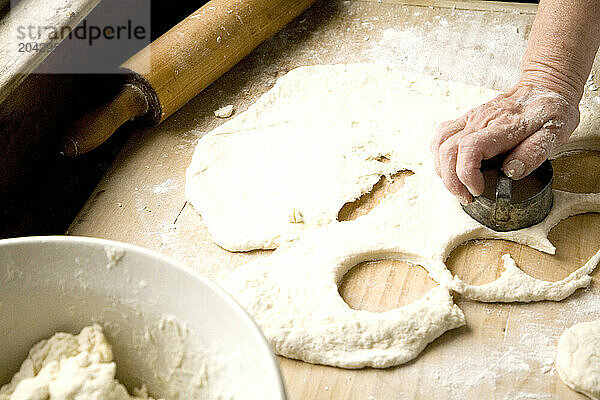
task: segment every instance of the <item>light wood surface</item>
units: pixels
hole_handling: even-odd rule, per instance
[[[255,47],[271,36],[312,4],[316,0],[211,0],[164,35],[125,62],[122,67],[138,73],[150,84],[157,96],[161,107],[159,120],[163,121],[252,51]]]
[[[124,62],[120,67],[130,72],[129,82],[113,100],[77,121],[63,140],[62,153],[70,157],[89,152],[104,142],[125,122],[137,118],[146,126],[153,126],[162,122],[241,60],[257,46],[271,36],[312,4],[316,0],[211,0],[160,37]]]
[[[145,126],[157,125],[175,112],[248,54],[257,46],[271,36],[312,4],[316,0],[211,0],[160,37],[124,62],[120,67],[131,72],[130,81],[115,99],[84,117],[75,124],[63,141],[63,153],[68,156],[74,156],[91,151],[110,137],[122,124],[131,119],[143,119]]]
[[[220,279],[238,266],[270,252],[230,253],[212,243],[200,216],[186,202],[183,193],[184,175],[197,139],[224,121],[213,116],[213,110],[231,103],[239,114],[272,86],[277,77],[300,65],[359,62],[382,62],[396,67],[505,90],[517,76],[520,59],[533,17],[530,6],[470,1],[451,4],[447,1],[431,2],[432,8],[397,1],[330,1],[320,1],[161,125],[133,135],[70,228],[69,234],[102,237],[140,245],[179,259],[210,278]],[[600,310],[600,293],[595,272],[592,287],[578,292],[565,302],[544,302],[533,304],[486,304],[455,298],[467,317],[467,326],[447,333],[427,347],[418,358],[404,366],[383,370],[344,370],[279,358],[290,399],[583,399],[562,383],[551,364],[559,335],[574,323],[596,319]],[[551,231],[550,238],[558,249],[556,256],[544,255],[532,249],[504,241],[474,241],[453,250],[448,262],[451,271],[474,285],[491,281],[501,273],[500,255],[510,253],[523,270],[540,279],[558,280],[583,264],[600,246],[600,215],[588,214],[564,220]],[[393,261],[373,261],[353,268],[340,284],[340,293],[351,307],[379,312],[406,304],[422,296],[434,284],[422,268]],[[557,188],[599,192],[600,154],[585,151],[555,161]],[[371,194],[340,210],[339,219],[351,219],[370,210],[387,191],[400,190],[405,173],[399,173],[391,184],[382,181]],[[585,94],[590,105],[594,93]]]

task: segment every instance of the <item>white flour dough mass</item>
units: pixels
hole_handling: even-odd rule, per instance
[[[554,249],[545,236],[551,226],[570,213],[586,209],[554,207],[546,223],[517,232],[501,233],[489,230],[467,216],[446,189],[427,193],[428,182],[415,174],[405,180],[404,188],[386,199],[368,214],[353,221],[334,223],[304,233],[299,240],[279,248],[268,258],[257,260],[236,269],[223,284],[259,323],[278,354],[310,362],[349,368],[370,366],[382,368],[402,364],[417,356],[426,345],[444,332],[464,324],[462,313],[453,305],[448,289],[481,301],[523,301],[560,300],[590,283],[590,276],[600,257],[599,252],[584,266],[559,282],[547,282],[528,276],[512,262],[499,279],[485,286],[472,286],[451,275],[443,262],[451,250],[465,241],[477,238],[504,238],[533,246],[551,253]],[[423,266],[440,285],[415,303],[383,313],[374,313],[352,310],[339,295],[337,286],[346,272],[361,262],[391,258]],[[561,195],[600,211],[600,196],[556,193],[559,199]],[[439,198],[445,199],[447,206],[442,224],[436,209]],[[414,308],[421,308],[428,318],[417,318]],[[594,201],[584,204],[581,196]]]
[[[41,341],[34,346],[18,372],[9,383],[0,388],[0,400],[121,400],[144,399],[153,400],[142,390],[135,390],[136,396],[130,396],[125,387],[115,379],[116,366],[112,359],[112,350],[103,333],[102,329],[98,324],[84,328],[77,336],[66,333],[57,333],[49,339]]]
[[[551,228],[563,219],[574,214],[600,211],[600,195],[554,191],[555,201],[550,215],[537,226],[511,232],[494,232],[469,217],[434,172],[429,140],[440,122],[456,116],[497,95],[495,91],[373,65],[337,65],[296,68],[281,79],[248,110],[201,138],[187,172],[186,196],[200,213],[216,244],[234,251],[279,247],[271,256],[240,267],[222,283],[259,323],[278,354],[311,362],[350,368],[396,366],[417,356],[424,347],[444,332],[464,324],[462,312],[451,303],[450,290],[480,301],[524,301],[561,300],[589,283],[600,253],[564,280],[554,283],[531,278],[507,259],[507,269],[497,281],[478,287],[467,284],[451,274],[444,262],[453,249],[470,239],[506,239],[552,254],[556,250],[546,237]],[[388,258],[397,259],[424,266],[439,286],[411,305],[380,314],[351,310],[340,296],[336,287],[345,273],[360,262]],[[380,178],[407,169],[414,171],[400,191],[388,195],[368,214],[349,222],[336,222],[340,207],[369,191]],[[582,108],[582,127],[599,126],[590,112]],[[574,135],[579,138],[590,136],[585,132]]]
[[[418,168],[427,160],[421,155],[428,151],[428,136],[440,121],[454,116],[496,95],[495,91],[454,82],[446,82],[419,75],[369,65],[299,67],[278,80],[275,86],[246,111],[207,134],[199,142],[186,176],[186,196],[202,217],[214,241],[227,250],[242,251],[262,248],[273,249],[307,229],[335,221],[341,206],[369,191],[382,175],[389,176],[401,170]],[[289,217],[300,212],[302,221]]]
[[[432,164],[428,141],[439,123],[462,114],[471,108],[496,96],[500,92],[457,82],[447,82],[424,75],[368,64],[299,67],[278,80],[274,87],[243,113],[207,134],[199,141],[186,175],[186,196],[202,217],[214,241],[223,248],[233,251],[276,248],[284,241],[296,239],[302,231],[336,221],[338,213],[345,203],[353,201],[370,190],[382,176],[389,176],[401,170],[418,170]],[[572,136],[574,145],[560,149],[572,150],[573,146],[598,142],[598,120],[586,109],[582,108],[580,126]],[[302,215],[300,222],[294,215]]]
[[[294,245],[285,249],[279,249],[270,257],[247,264],[236,270],[224,285],[257,321],[278,354],[309,362],[348,368],[374,367],[384,368],[405,363],[416,357],[427,345],[446,331],[466,324],[463,313],[453,302],[448,288],[441,286],[433,288],[422,298],[404,307],[380,313],[351,309],[339,295],[337,284],[348,270],[357,264],[371,259],[389,256],[415,263],[421,263],[421,258],[408,255],[401,257],[392,248],[388,251],[378,245],[386,242],[386,237],[394,232],[354,223],[328,224],[328,226],[306,234]]]
[[[556,368],[563,382],[573,389],[586,395],[592,399],[596,400],[600,400],[600,321],[594,321],[574,325],[563,333],[559,340],[556,359]]]

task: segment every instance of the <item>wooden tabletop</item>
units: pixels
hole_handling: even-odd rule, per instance
[[[372,62],[504,90],[517,78],[519,65],[535,11],[535,5],[481,1],[329,0],[319,2],[262,46],[160,126],[133,134],[70,228],[68,234],[100,237],[135,244],[172,256],[212,279],[220,279],[240,265],[270,252],[230,253],[213,244],[200,217],[186,201],[183,193],[185,171],[198,138],[225,121],[214,116],[213,110],[232,103],[239,114],[291,69],[302,65],[362,62]],[[467,326],[447,333],[427,347],[417,359],[398,368],[349,370],[320,366],[279,358],[290,399],[582,399],[561,382],[552,364],[559,335],[574,323],[596,319],[600,311],[600,291],[595,279],[591,288],[579,291],[566,301],[529,304],[486,304],[455,298],[467,317]],[[500,256],[509,252],[524,271],[539,279],[560,280],[582,265],[600,248],[600,217],[591,213],[566,219],[551,231],[550,238],[557,248],[556,257],[543,254],[529,248],[504,241],[479,240],[456,248],[447,261],[452,272],[469,283],[480,284],[494,280],[501,272]],[[415,301],[434,285],[422,268],[395,261],[375,261],[357,266],[347,274],[340,286],[340,293],[351,307],[375,311],[388,310]],[[600,192],[600,154],[583,152],[555,160],[555,187],[567,190]],[[352,219],[371,210],[387,191],[399,190],[408,171],[397,175],[392,184],[383,181],[369,194],[340,210],[340,219]],[[593,105],[594,92],[586,93],[586,103]]]

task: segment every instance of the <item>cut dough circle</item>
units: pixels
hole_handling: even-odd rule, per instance
[[[564,332],[559,339],[556,360],[556,368],[563,382],[574,390],[582,393],[595,400],[600,400],[600,321],[595,321],[577,324],[573,326]]]

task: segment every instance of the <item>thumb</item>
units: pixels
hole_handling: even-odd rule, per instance
[[[515,180],[521,179],[528,175],[542,164],[550,155],[553,149],[565,142],[568,136],[563,134],[562,130],[554,126],[550,126],[546,125],[524,140],[508,154],[503,163],[503,170],[507,176]]]

